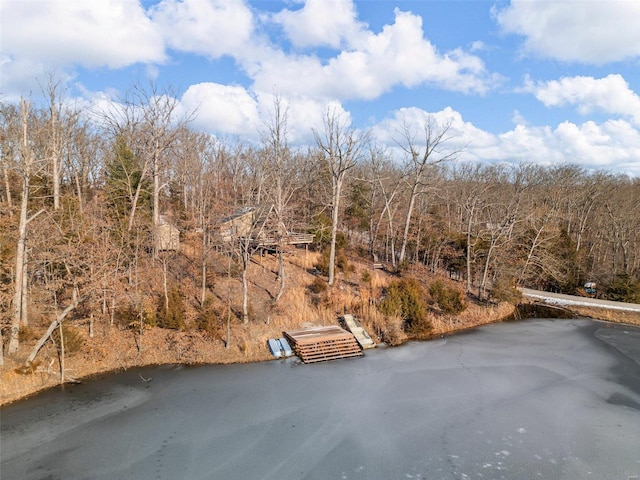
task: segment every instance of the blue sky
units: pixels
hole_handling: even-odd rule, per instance
[[[183,112],[199,109],[192,126],[219,136],[235,136],[257,142],[276,92],[288,105],[290,143],[301,146],[313,142],[312,129],[320,127],[327,108],[338,109],[355,128],[371,130],[376,140],[389,146],[392,154],[400,126],[406,121],[418,130],[429,115],[443,123],[451,122],[452,141],[466,146],[459,159],[486,162],[529,162],[547,165],[574,163],[589,169],[640,176],[640,2],[636,0],[388,1],[314,0],[298,1],[186,0],[0,0],[0,96],[4,102],[15,102],[22,95],[37,99],[49,72],[63,80],[68,99],[87,109],[118,102],[136,83],[146,86],[153,80],[162,91],[171,86]]]

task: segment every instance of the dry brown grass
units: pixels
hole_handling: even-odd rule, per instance
[[[470,304],[467,309],[457,316],[437,315],[430,313],[429,315],[433,328],[433,335],[439,335],[448,334],[486,324],[498,322],[511,318],[514,314],[515,310],[515,306],[507,303],[501,303],[497,305],[481,306],[474,304]]]
[[[389,275],[384,274],[377,270],[373,270],[371,274],[371,287],[374,291],[378,291],[387,286],[389,282]]]
[[[573,312],[580,316],[612,322],[629,324],[634,325],[640,325],[640,312],[627,311],[621,310],[612,310],[601,308],[597,308],[582,306],[576,306],[572,305],[570,308]]]
[[[317,263],[321,257],[321,253],[319,252],[305,250],[305,251],[296,252],[295,255],[288,256],[288,261],[292,264],[297,266],[305,270],[312,269]]]
[[[395,315],[391,316],[385,315],[376,308],[368,306],[362,306],[357,315],[362,325],[368,332],[378,343],[382,342],[392,346],[399,345],[405,342],[408,337],[404,330],[404,320],[399,316]]]

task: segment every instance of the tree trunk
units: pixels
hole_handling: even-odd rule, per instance
[[[414,254],[414,258],[413,262],[417,264],[418,262],[419,264],[419,254],[421,241],[422,231],[422,218],[420,215],[418,218],[418,228],[416,234],[416,246]]]
[[[206,299],[206,281],[207,271],[206,262],[205,258],[203,258],[202,262],[201,277],[202,275],[201,292],[201,303],[200,301],[201,306],[203,306]]]
[[[402,242],[398,260],[398,264],[402,264],[405,258],[406,253],[406,249],[413,210],[415,205],[415,201],[418,184],[416,180],[413,185],[410,195],[410,200],[405,222]]]
[[[54,206],[54,210],[59,210],[60,206],[60,161],[57,152],[54,152],[52,156],[52,174],[53,192]]]
[[[482,279],[479,288],[479,299],[486,299],[486,294],[488,274],[490,263],[493,255],[493,251],[496,244],[496,240],[492,239],[488,248],[486,256]]]
[[[228,261],[227,282],[227,312],[226,335],[225,347],[227,350],[230,346],[230,333],[231,311],[231,254],[229,253]]]
[[[14,353],[18,350],[19,344],[19,332],[22,315],[24,288],[23,276],[24,276],[25,257],[28,217],[27,219],[28,208],[32,154],[29,147],[27,135],[28,127],[28,104],[23,98],[21,102],[22,141],[21,150],[21,155],[23,163],[22,168],[22,191],[18,237],[16,253],[14,285],[13,314],[10,330],[10,336],[8,350],[10,354]]]
[[[243,321],[244,324],[248,324],[249,320],[248,307],[248,270],[250,259],[249,250],[249,246],[245,243],[249,241],[243,239],[243,245],[242,258],[243,264],[242,279],[243,299],[242,303]]]
[[[333,285],[335,280],[335,267],[336,241],[339,217],[339,208],[342,186],[348,171],[355,167],[361,154],[361,149],[366,139],[366,135],[357,135],[354,130],[347,128],[345,123],[340,119],[335,110],[328,110],[324,122],[324,135],[314,130],[314,134],[318,146],[323,153],[323,160],[327,168],[327,172],[332,178],[332,235],[330,249],[328,285]]]
[[[163,285],[164,301],[164,305],[165,313],[169,312],[169,300],[168,289],[167,268],[168,258],[162,258],[163,274]]]
[[[158,146],[153,154],[152,165],[153,189],[152,195],[153,199],[153,209],[152,213],[153,225],[153,235],[154,243],[153,247],[154,255],[157,256],[158,241],[159,241],[158,237],[159,215],[159,200],[160,184],[159,161],[157,150]]]
[[[61,128],[60,114],[62,110],[62,106],[57,99],[58,88],[60,84],[54,80],[53,76],[50,76],[48,84],[47,91],[49,98],[50,129],[48,143],[50,147],[52,171],[51,177],[53,194],[53,202],[54,210],[59,210],[60,206],[61,160],[61,149],[60,140],[62,135]]]
[[[13,216],[13,206],[10,187],[9,173],[8,171],[9,169],[7,164],[1,161],[3,168],[3,173],[4,187],[7,206],[7,210],[11,219]],[[1,148],[0,150],[0,156],[1,154]]]
[[[335,180],[335,184],[333,190],[333,199],[332,224],[330,250],[329,265],[329,270],[328,285],[334,285],[335,279],[335,267],[336,245],[337,234],[339,215],[339,206],[342,183],[342,179],[340,178]]]
[[[60,357],[59,361],[60,367],[60,371],[61,383],[65,383],[65,378],[64,374],[65,370],[65,354],[64,343],[63,328],[62,321],[59,321],[58,324],[60,339],[60,353],[59,351]]]
[[[200,221],[200,225],[202,225],[202,241],[201,264],[201,292],[200,305],[203,306],[206,298],[206,287],[207,265],[206,266],[208,244],[207,239],[207,229],[202,219]]]
[[[473,209],[469,213],[469,217],[467,221],[466,244],[466,272],[467,276],[466,283],[466,289],[467,293],[471,292],[472,283],[471,268],[472,263],[471,254],[471,247],[472,249],[471,240],[472,232],[471,230],[473,222],[472,223],[473,215]]]
[[[78,173],[74,171],[74,178],[76,186],[78,200],[79,212],[81,217],[84,217],[83,199],[82,188]]]
[[[278,274],[280,282],[280,286],[274,300],[276,302],[281,298],[285,290],[285,276],[284,259],[282,246],[280,245],[278,249]]]
[[[28,312],[28,299],[29,295],[28,284],[28,271],[27,267],[28,263],[28,256],[29,254],[25,244],[23,263],[22,286],[22,291],[20,315],[20,325],[25,326],[29,325]]]
[[[530,264],[536,249],[539,245],[538,241],[546,225],[546,221],[541,228],[537,231],[529,249],[528,253],[517,282],[517,285],[521,285],[527,270]]]
[[[140,180],[138,183],[132,202],[130,214],[129,213],[128,231],[132,231],[137,207],[144,179],[148,169],[148,163],[145,162],[141,173]]]

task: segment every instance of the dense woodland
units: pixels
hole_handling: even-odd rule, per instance
[[[401,273],[416,264],[459,281],[468,294],[482,300],[502,299],[517,286],[580,294],[586,282],[596,282],[598,297],[640,303],[640,180],[604,172],[588,172],[575,165],[554,166],[462,163],[458,160],[461,151],[449,127],[427,117],[421,125],[405,124],[403,131],[393,132],[396,143],[391,150],[380,146],[370,134],[353,129],[335,112],[328,110],[323,125],[313,132],[316,144],[298,149],[288,144],[286,103],[276,97],[270,117],[265,119],[260,145],[237,138],[219,138],[190,128],[191,113],[180,112],[173,95],[150,88],[134,88],[118,105],[90,115],[64,98],[62,88],[52,80],[46,89],[46,102],[39,104],[24,98],[19,104],[0,104],[1,163],[0,214],[0,307],[5,355],[18,349],[20,328],[29,324],[31,315],[58,314],[122,316],[151,308],[166,311],[180,301],[182,276],[190,272],[200,287],[197,301],[204,307],[216,276],[227,270],[246,277],[246,265],[258,247],[244,234],[225,244],[219,237],[222,220],[245,206],[271,205],[270,235],[278,240],[270,252],[281,258],[287,233],[293,232],[314,233],[314,248],[327,249],[327,284],[334,285],[336,264],[345,250]],[[178,252],[158,249],[157,229],[166,222],[179,228],[182,243]],[[280,261],[278,301],[287,286],[284,262]],[[237,307],[245,322],[251,320],[246,294],[243,305]]]

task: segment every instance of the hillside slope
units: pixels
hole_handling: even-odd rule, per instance
[[[268,339],[281,336],[283,331],[302,328],[306,326],[335,324],[339,315],[345,312],[355,313],[377,342],[400,343],[410,338],[402,329],[402,318],[383,316],[376,306],[388,284],[399,276],[382,270],[372,270],[370,263],[352,256],[343,272],[338,273],[336,285],[330,287],[314,267],[320,259],[319,253],[296,249],[286,255],[286,290],[279,302],[273,301],[279,285],[277,277],[277,259],[271,255],[254,255],[248,271],[250,308],[250,321],[242,324],[238,310],[242,300],[241,282],[237,271],[229,271],[222,257],[216,267],[206,311],[199,304],[197,278],[185,270],[179,259],[174,267],[181,268],[180,291],[184,301],[185,318],[183,327],[177,330],[127,323],[127,318],[80,310],[74,318],[65,323],[72,333],[67,333],[67,353],[64,360],[66,381],[73,381],[102,372],[124,370],[136,366],[155,364],[199,364],[265,361],[271,359],[266,343]],[[6,403],[60,383],[60,356],[55,344],[49,339],[30,368],[24,368],[24,362],[51,319],[43,319],[39,325],[32,325],[24,333],[20,349],[17,354],[6,358],[2,373],[0,402]],[[455,317],[440,314],[432,309],[428,313],[432,328],[430,335],[438,335],[503,319],[513,314],[514,307],[507,304],[485,306],[469,303],[465,311]],[[417,270],[404,273],[405,277],[419,278],[425,286],[435,278],[427,273]],[[152,288],[161,291],[158,272],[148,272],[156,281]],[[201,328],[204,314],[210,316],[206,328]],[[227,320],[229,320],[229,343],[227,348]],[[92,337],[89,327],[93,316]]]

